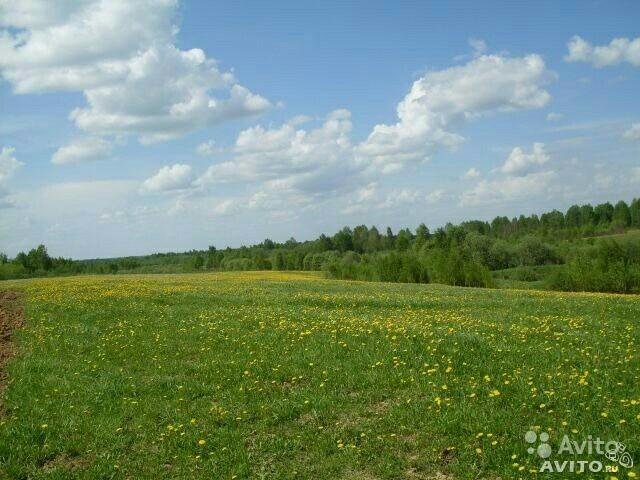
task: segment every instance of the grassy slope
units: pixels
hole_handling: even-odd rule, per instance
[[[638,357],[640,297],[630,296],[466,289],[452,287],[328,281],[309,274],[247,273],[202,275],[85,277],[4,283],[28,291],[28,326],[17,335],[22,354],[10,364],[11,381],[4,400],[5,415],[0,422],[0,471],[12,478],[367,478],[435,478],[438,473],[460,478],[531,478],[528,470],[539,462],[527,453],[523,435],[532,425],[549,431],[554,445],[565,432],[577,439],[591,435],[622,440],[640,462],[640,362]]]

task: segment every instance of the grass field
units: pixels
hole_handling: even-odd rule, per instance
[[[17,353],[6,368],[9,376],[0,422],[0,478],[89,478],[326,479],[567,478],[558,474],[536,474],[541,459],[528,453],[523,434],[531,429],[548,432],[554,450],[565,433],[577,440],[590,436],[620,440],[640,464],[640,297],[634,296],[470,289],[436,286],[329,281],[308,273],[269,273],[80,277],[1,283],[0,288],[24,290],[26,326],[14,335]],[[615,478],[639,476],[638,469],[621,469]],[[614,478],[604,473],[580,478]]]

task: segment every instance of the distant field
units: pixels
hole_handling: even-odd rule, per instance
[[[466,289],[441,286],[330,281],[308,273],[253,272],[220,274],[76,277],[0,283],[0,289],[24,290],[26,326],[14,336],[18,353],[6,367],[9,377],[0,415],[0,478],[57,479],[82,478],[330,479],[567,478],[559,474],[534,474],[542,459],[527,452],[526,431],[548,432],[554,452],[565,432],[577,441],[591,435],[624,442],[638,465],[640,459],[640,297],[597,294],[569,294],[534,291]],[[619,470],[617,478],[640,476],[638,468]],[[614,478],[601,473],[593,478]]]
[[[618,239],[627,238],[635,238],[640,236],[640,229],[629,229],[623,233],[616,233],[599,235],[588,237],[584,237],[585,239],[596,238],[614,238]]]

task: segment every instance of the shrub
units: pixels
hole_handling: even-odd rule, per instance
[[[541,240],[540,238],[532,236],[525,236],[520,242],[517,247],[517,251],[520,264],[528,266],[542,265],[557,262],[557,256],[552,248]]]
[[[551,277],[549,284],[550,288],[557,290],[572,291],[593,291],[623,293],[631,293],[640,291],[640,243],[636,240],[621,241],[610,239],[606,239],[573,255],[565,267]]]

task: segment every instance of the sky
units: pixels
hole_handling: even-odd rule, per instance
[[[635,1],[444,2],[414,1],[250,1],[214,2],[199,0],[0,0],[0,250],[11,256],[44,242],[51,255],[78,258],[110,257],[258,243],[266,238],[306,240],[358,224],[414,228],[421,222],[433,229],[448,222],[564,210],[573,204],[628,200],[640,195],[640,5]]]

